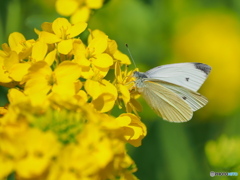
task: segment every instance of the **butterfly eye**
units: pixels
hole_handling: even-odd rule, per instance
[[[133,73],[133,77],[134,77],[138,78],[139,76],[139,72],[135,71]]]

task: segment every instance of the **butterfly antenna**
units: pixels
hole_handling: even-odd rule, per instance
[[[137,68],[134,60],[129,48],[128,44],[125,44],[131,59],[135,67],[136,68]]]

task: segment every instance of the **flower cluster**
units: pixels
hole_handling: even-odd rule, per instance
[[[90,16],[92,10],[101,8],[104,2],[104,0],[56,0],[56,9],[59,14],[65,16],[70,16],[70,18],[71,22],[76,23],[80,21],[82,21],[87,22]]]
[[[142,109],[136,100],[137,96],[132,88],[132,71],[127,71],[127,66],[131,63],[128,57],[119,51],[116,42],[99,30],[90,31],[86,43],[78,36],[86,29],[87,25],[84,21],[72,25],[64,18],[58,18],[52,23],[42,23],[42,30],[34,30],[39,35],[37,40],[26,40],[24,36],[17,32],[10,34],[8,44],[3,44],[0,53],[0,85],[9,88],[8,96],[9,104],[0,108],[0,180],[13,175],[17,179],[44,179],[48,180],[65,179],[73,180],[82,179],[87,180],[112,179],[137,179],[132,173],[136,171],[135,164],[126,151],[125,146],[127,142],[135,146],[141,146],[141,141],[146,135],[146,127],[133,112]],[[109,114],[115,105],[120,108],[124,108],[125,112],[116,117]],[[110,79],[111,75],[115,78]]]

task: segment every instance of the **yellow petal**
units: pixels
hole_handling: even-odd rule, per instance
[[[41,175],[41,173],[43,173],[45,169],[48,165],[49,161],[48,163],[47,159],[34,157],[35,156],[29,156],[28,154],[28,156],[21,160],[16,163],[16,172],[18,175],[19,176],[27,179],[32,177],[32,173],[37,176]],[[38,167],[39,168],[34,168],[34,167]]]
[[[58,66],[57,67],[54,72],[57,82],[58,85],[62,83],[69,82],[67,83],[72,83],[76,81],[80,76],[81,72],[81,70],[80,66],[76,63],[69,61],[64,61]]]
[[[9,54],[11,55],[5,58],[0,57],[1,58],[3,59],[4,65],[6,69],[7,70],[8,70],[15,64],[19,63],[19,58],[16,52],[14,51],[13,51]]]
[[[91,67],[87,66],[82,66],[81,69],[81,77],[86,78],[84,79],[89,79],[93,77],[94,75],[94,73]]]
[[[53,33],[52,28],[52,23],[46,22],[42,23],[41,26],[42,30],[48,32]]]
[[[97,9],[101,8],[103,4],[103,0],[86,0],[86,3],[89,8],[93,9]]]
[[[58,51],[62,54],[66,54],[65,55],[69,53],[73,48],[73,40],[71,39],[67,39],[69,40],[64,40],[58,43],[58,48],[57,46]]]
[[[8,177],[14,170],[15,163],[13,159],[8,157],[3,153],[1,153],[0,158],[0,170],[1,168],[0,175],[0,179],[5,179],[5,177]]]
[[[116,101],[116,99],[118,94],[117,91],[116,87],[111,83],[108,81],[104,79],[103,79],[101,83],[102,88],[101,86],[101,88],[103,93],[109,93],[113,95]]]
[[[93,72],[94,70],[94,75],[99,77],[97,78],[100,79],[104,78],[107,74],[109,70],[109,68],[102,68],[94,66],[92,68]]]
[[[46,62],[42,61],[38,61],[38,62],[34,64],[29,68],[29,72],[25,77],[23,81],[24,82],[26,82],[24,92],[27,94],[42,94],[44,95],[48,93],[51,88],[51,84],[50,84],[52,76],[52,71],[51,69]]]
[[[48,53],[44,61],[46,61],[47,62],[50,67],[54,61],[56,57],[56,53],[57,51],[55,48],[54,50]]]
[[[0,50],[0,56],[6,56],[11,50],[11,49],[8,45],[7,43],[3,43],[1,47],[2,47],[2,50]]]
[[[79,4],[80,3],[75,0],[57,0],[56,3],[56,9],[58,13],[64,16],[69,16],[74,13],[77,9]]]
[[[121,127],[129,125],[131,122],[131,118],[127,116],[121,116],[123,117],[118,117],[115,119],[117,122]]]
[[[107,44],[107,42],[108,38],[106,36],[102,36],[100,37],[94,38],[90,43],[88,47],[89,52],[91,56],[92,56],[103,53],[106,50],[108,42]]]
[[[112,94],[108,93],[103,93],[105,94],[102,94],[92,101],[92,105],[93,104],[95,109],[101,112],[106,112],[110,111],[113,107],[115,103],[115,98]]]
[[[13,89],[13,88],[9,90],[8,95],[9,102],[12,104],[17,104],[21,102],[26,101],[27,99],[26,95],[24,95],[24,93],[16,89]]]
[[[32,58],[36,61],[38,61],[43,60],[47,52],[48,47],[47,44],[41,41],[36,42],[33,46],[32,51]]]
[[[119,62],[115,62],[115,72],[114,70],[115,74],[115,77],[118,83],[122,83],[123,81],[122,77],[122,73],[121,69],[120,64]]]
[[[87,79],[87,81],[85,83],[84,87],[88,94],[94,99],[98,98],[98,95],[99,97],[102,93],[101,86],[99,82],[91,80],[92,79]]]
[[[113,66],[113,60],[111,56],[105,53],[101,53],[103,54],[96,55],[93,60],[93,64],[98,67],[103,68],[107,68],[111,66],[112,64]]]
[[[96,158],[96,161],[100,168],[105,168],[111,161],[112,163],[113,156],[112,143],[110,139],[111,138],[106,138],[102,139],[99,143],[99,145],[97,149],[97,153],[94,154],[94,158]]]
[[[15,32],[13,34],[12,32],[9,36],[9,40],[8,38],[9,44],[9,45],[12,51],[14,51],[18,53],[22,51],[23,47],[23,42],[27,41],[26,40],[24,36],[21,33]]]
[[[118,87],[121,95],[120,96],[121,100],[122,98],[124,102],[126,105],[130,100],[130,93],[127,87],[121,84],[120,83]]]
[[[8,83],[12,81],[12,80],[9,76],[9,72],[7,71],[5,67],[4,62],[5,59],[1,56],[0,57],[0,82],[4,83]]]
[[[88,99],[88,97],[85,91],[81,90],[76,94],[75,98],[78,99],[78,103],[79,101],[82,105],[82,103],[86,103]]]
[[[114,85],[113,85],[108,81],[103,79],[101,83],[91,80],[87,80],[84,87],[88,93],[88,94],[92,96],[93,100],[92,102],[95,108],[96,109],[101,112],[106,112],[110,111],[113,107],[115,103],[115,101],[117,97],[117,90]]]
[[[75,85],[72,81],[72,83],[64,81],[65,82],[58,83],[53,86],[52,91],[54,93],[56,93],[61,96],[62,99],[67,99],[75,95],[76,94],[75,91]]]
[[[44,79],[40,77],[36,77],[28,81],[27,82],[25,86],[25,88],[24,93],[28,95],[37,94],[40,96],[45,95],[50,91],[51,87],[45,77],[45,79]]]
[[[108,43],[108,47],[106,51],[108,54],[112,55],[116,52],[118,47],[116,41],[114,40],[110,40],[109,38]]]
[[[74,58],[74,60],[73,61],[77,63],[81,66],[84,66],[89,67],[90,65],[90,61],[87,59],[85,53],[86,55],[86,49],[83,43],[81,42],[76,42],[76,39],[73,44]]]
[[[17,174],[24,179],[34,179],[35,176],[39,176],[43,174],[47,169],[51,163],[52,159],[52,158],[56,156],[60,148],[60,146],[55,135],[49,131],[47,132],[43,132],[36,128],[31,128],[26,133],[18,138],[22,143],[21,145],[23,146],[24,152],[28,155],[21,158],[17,161],[16,162],[16,174]],[[38,139],[37,143],[36,139]]]
[[[24,82],[32,78],[39,77],[47,75],[51,75],[52,74],[52,70],[51,69],[45,61],[39,61],[35,63],[29,68],[28,73],[24,79],[26,80]]]
[[[28,40],[25,42],[24,43],[22,52],[19,53],[19,58],[22,59],[28,59],[31,54],[32,50],[32,46],[35,44],[35,40],[31,39],[32,40]]]
[[[18,82],[22,81],[23,77],[28,73],[28,70],[31,65],[28,63],[20,63],[13,65],[11,69],[10,70],[9,76],[15,81],[19,81]]]
[[[80,81],[78,80],[74,82],[75,86],[75,91],[77,92],[83,87],[83,83]]]
[[[41,32],[41,31],[36,28],[34,28],[34,32],[39,36]]]
[[[75,59],[75,63],[76,62],[81,66],[90,67],[90,61],[84,57],[82,58]]]
[[[77,36],[85,30],[87,26],[87,23],[83,22],[78,22],[80,23],[75,24],[70,28],[67,30],[67,34],[69,34],[69,36],[67,37],[72,38],[76,36]]]
[[[3,62],[0,61],[0,82],[3,83],[8,83],[12,81],[12,80],[9,76],[9,72],[5,70],[7,69],[4,68]]]
[[[124,123],[122,123],[123,125],[123,130],[122,128],[124,135],[125,139],[131,144],[136,147],[141,145],[141,140],[146,136],[147,132],[146,126],[140,120],[136,115],[128,113],[125,113],[120,115],[121,119],[119,120],[123,120],[123,116],[125,119],[126,117],[131,119],[131,123],[127,125],[124,125]]]
[[[65,18],[57,18],[57,19],[53,21],[52,28],[54,33],[59,37],[64,37],[62,36],[66,35],[66,31],[71,27],[71,25],[67,19]]]
[[[85,6],[84,6],[80,8],[71,16],[71,17],[70,19],[72,23],[75,23],[73,24],[80,22],[87,22],[89,18],[90,14],[90,12],[91,12],[89,8]]]
[[[60,41],[62,40],[56,35],[48,32],[47,32],[44,31],[40,32],[39,36],[40,40],[41,40],[46,43],[48,44],[52,44]]]
[[[98,29],[93,30],[89,29],[90,35],[88,37],[88,43],[89,43],[94,39],[100,37],[104,37],[108,38],[108,36],[103,32]]]
[[[131,63],[131,62],[128,56],[124,54],[118,50],[113,54],[114,59],[118,60],[122,63],[120,64],[125,64],[130,65]]]

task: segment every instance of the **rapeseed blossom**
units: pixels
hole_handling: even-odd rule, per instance
[[[87,23],[83,22],[72,24],[65,18],[58,18],[51,23],[43,23],[41,30],[34,29],[38,35],[38,39],[26,40],[22,34],[17,32],[10,34],[8,43],[3,44],[0,53],[0,85],[8,87],[8,105],[0,108],[0,179],[5,179],[11,176],[17,179],[75,180],[80,179],[89,180],[110,179],[133,180],[137,178],[132,174],[137,170],[135,164],[126,151],[126,142],[135,146],[140,146],[142,140],[146,135],[146,128],[138,116],[132,113],[142,109],[136,100],[137,96],[132,84],[133,80],[131,75],[133,71],[128,71],[127,66],[131,64],[129,58],[118,50],[117,43],[113,40],[109,39],[107,35],[99,30],[89,30],[88,41],[85,45],[79,35],[86,30]],[[117,117],[111,116],[111,111],[115,105],[126,111]],[[109,71],[113,72],[114,78],[110,79],[105,78]],[[90,5],[92,1],[87,1]]]
[[[71,22],[75,23],[81,21],[88,21],[89,18],[92,11],[93,10],[101,8],[104,2],[104,0],[56,0],[56,9],[59,14],[65,16],[70,16]]]

